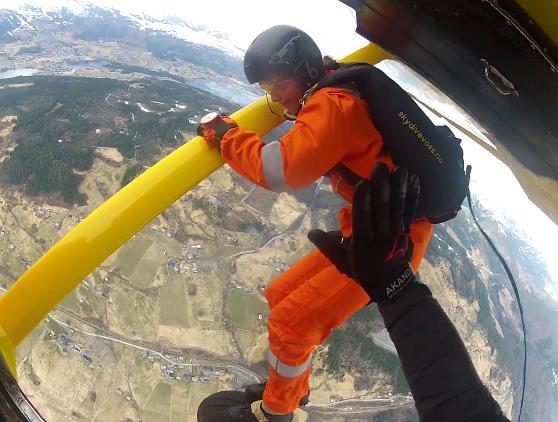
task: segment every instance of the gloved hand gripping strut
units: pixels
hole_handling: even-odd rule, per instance
[[[419,181],[415,175],[410,175],[404,168],[397,168],[390,174],[385,164],[378,164],[372,171],[371,180],[362,180],[356,189],[353,201],[353,238],[341,242],[328,234],[320,230],[309,231],[308,237],[336,266],[340,272],[354,278],[362,286],[375,302],[388,303],[394,300],[415,278],[409,263],[412,252],[412,243],[409,236],[410,227],[415,211],[419,193]]]

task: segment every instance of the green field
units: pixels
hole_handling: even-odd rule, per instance
[[[116,284],[111,288],[110,295],[113,302],[107,304],[109,319],[109,325],[116,331],[120,332],[124,335],[129,336],[139,335],[146,340],[152,340],[157,338],[158,319],[159,307],[157,303],[152,298],[125,285],[121,284]]]
[[[171,404],[171,385],[164,383],[157,384],[144,408],[143,414],[146,421],[167,421],[169,420]]]
[[[265,314],[268,312],[268,308],[267,304],[261,301],[256,295],[247,293],[238,289],[231,290],[228,306],[231,314],[231,319],[235,327],[245,329],[252,330],[256,329],[257,317],[259,313]]]
[[[160,303],[161,307],[160,316],[160,324],[163,325],[176,326],[184,328],[189,328],[190,326],[188,315],[187,299],[186,299],[184,283],[181,279],[175,276],[170,276],[165,286],[160,289]]]
[[[171,422],[182,422],[188,420],[189,395],[191,387],[191,383],[187,382],[177,382],[172,385],[172,397],[171,418]]]
[[[149,247],[152,243],[152,241],[149,237],[143,236],[137,236],[129,241],[121,248],[118,257],[119,266],[124,276],[130,277],[136,268],[139,262]]]
[[[244,356],[248,356],[255,342],[257,336],[255,331],[249,330],[244,330],[240,329],[236,331],[236,340],[238,345],[242,351]]]
[[[216,392],[219,391],[219,385],[212,383],[195,383],[191,385],[189,400],[189,417],[185,420],[191,421],[195,421],[196,419],[197,408],[203,399]]]
[[[162,237],[158,239],[157,243],[166,250],[169,255],[178,255],[182,249],[182,245],[176,240],[172,238]]]
[[[77,291],[74,289],[62,300],[61,305],[64,308],[75,312],[79,314],[81,313],[80,311],[79,302],[77,296]]]
[[[150,259],[145,257],[139,262],[137,267],[130,280],[135,284],[140,287],[150,287],[153,283],[156,277],[157,271],[164,262],[164,255],[161,259]]]
[[[105,302],[103,298],[96,294],[92,287],[81,284],[78,288],[80,297],[86,300],[86,301],[91,307],[94,313],[93,317],[94,316],[103,319],[106,312],[105,307]]]
[[[59,238],[59,234],[50,221],[46,221],[42,220],[38,226],[38,230],[35,236],[38,239],[42,239],[45,241],[44,245],[47,246],[54,242]]]
[[[57,322],[52,319],[51,319],[47,322],[45,322],[45,326],[48,330],[52,331],[56,334],[54,335],[64,334],[66,331],[65,327],[62,326]]]
[[[103,281],[100,275],[97,271],[94,271],[92,274],[94,279],[96,283],[97,284],[99,285],[103,283]]]
[[[153,243],[147,250],[139,261],[130,279],[135,284],[140,287],[145,287],[143,288],[151,287],[156,279],[162,274],[157,271],[161,269],[164,274],[165,270],[162,267],[166,260],[164,252],[165,248],[158,243]]]

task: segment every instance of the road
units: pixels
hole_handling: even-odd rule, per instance
[[[260,377],[254,372],[231,359],[217,354],[207,349],[200,347],[172,347],[166,346],[168,354],[182,356],[189,356],[199,361],[198,364],[205,364],[209,366],[228,365],[235,368],[249,378],[260,381]],[[100,335],[84,331],[70,324],[65,323],[66,326],[78,331],[82,332],[87,335],[102,336],[108,339],[130,347],[160,354],[163,347],[159,343],[155,343],[147,341],[141,341],[133,340],[111,331],[98,326],[84,319],[72,312],[59,307],[55,310],[60,312],[97,331],[104,333]],[[48,316],[53,317],[52,313]],[[167,355],[164,359],[168,360]]]
[[[301,220],[300,223],[299,228],[298,226],[297,231],[301,231],[304,226],[304,220],[305,222],[307,216],[311,213],[316,201],[322,184],[324,179],[323,175],[317,182],[316,185],[312,200],[305,214]]]
[[[258,248],[246,251],[240,252],[235,254],[220,258],[215,258],[218,259],[230,259],[238,257],[243,255],[255,253],[267,247],[272,243],[280,238],[293,233],[296,231],[292,230],[294,231],[287,231],[273,237],[269,240],[262,246]]]
[[[387,410],[391,410],[399,408],[410,408],[415,406],[412,398],[402,395],[395,395],[391,397],[383,399],[365,399],[351,398],[332,403],[311,403],[303,409],[310,414],[331,415],[347,415],[370,416]],[[195,363],[185,363],[174,360],[152,347],[147,347],[131,339],[124,339],[118,335],[103,335],[89,332],[78,328],[70,324],[65,323],[51,314],[48,315],[54,320],[65,327],[70,328],[82,334],[118,343],[135,349],[149,352],[158,356],[170,364],[184,366],[207,365],[212,367],[225,369],[247,378],[251,382],[258,383],[263,381],[258,374],[247,368],[222,356],[216,355],[210,360],[205,358]],[[208,354],[214,354],[206,349],[196,347],[192,347],[184,350],[202,351]],[[74,317],[73,314],[61,309],[56,310]],[[90,323],[79,318],[79,322],[92,326]],[[404,403],[394,403],[395,400],[399,401],[404,400]],[[108,331],[98,327],[96,329],[103,331]]]
[[[161,352],[127,341],[108,336],[101,335],[82,330],[62,321],[51,314],[48,316],[58,323],[66,327],[79,332],[84,335],[103,339],[122,344],[135,349],[146,351],[158,356],[169,363],[178,366],[197,366],[207,364],[202,362],[194,363],[184,363],[179,361],[175,361],[166,356]],[[213,367],[225,369],[243,376],[255,383],[261,382],[261,378],[254,372],[238,365],[229,364],[209,363]]]
[[[393,342],[392,342],[386,329],[384,329],[378,332],[372,333],[372,338],[374,343],[378,346],[390,353],[395,354],[393,355],[398,356],[397,351]]]
[[[154,353],[170,363],[181,365],[187,365],[177,361],[173,361],[161,352],[162,346],[157,343],[153,343],[145,341],[141,342],[127,338],[104,328],[98,326],[82,318],[78,315],[61,307],[57,307],[54,311],[48,314],[49,317],[64,326],[88,336],[100,338],[118,343],[133,348]],[[166,347],[171,355],[190,356],[198,360],[197,365],[203,364],[210,366],[228,368],[237,373],[255,382],[261,382],[260,376],[248,368],[242,366],[230,359],[216,354],[210,350],[199,347],[177,348],[170,349]],[[59,312],[103,334],[98,334],[86,331],[79,328],[74,325],[66,323],[54,315],[54,312]],[[1,291],[5,292],[8,290],[0,287]]]
[[[105,101],[108,105],[109,105],[114,108],[119,108],[118,102],[119,104],[120,100],[117,94],[110,93],[106,96]],[[116,104],[115,106],[114,101],[112,98],[113,96],[116,97]]]
[[[255,191],[257,187],[258,186],[254,184],[249,190],[246,194],[240,201],[240,203],[245,203],[254,191]]]
[[[341,409],[326,405],[321,405],[322,409],[315,409],[313,405],[309,405],[304,408],[305,411],[311,414],[317,415],[340,416],[344,416],[348,417],[352,416],[365,417],[369,417],[390,410],[409,408],[408,409],[414,408],[414,403],[410,404],[379,404],[375,406],[369,406],[357,408],[350,407]]]

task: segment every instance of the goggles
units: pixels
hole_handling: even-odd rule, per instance
[[[289,82],[288,79],[286,79],[272,78],[271,80],[263,81],[262,80],[259,84],[260,88],[267,92],[266,93],[270,94],[273,92],[280,92],[285,90]]]

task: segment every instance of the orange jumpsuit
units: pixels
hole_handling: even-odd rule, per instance
[[[372,168],[380,161],[393,168],[393,161],[382,148],[382,139],[369,117],[366,102],[345,89],[330,87],[319,90],[310,97],[300,111],[293,127],[280,140],[266,144],[256,133],[237,127],[226,132],[221,141],[221,152],[225,161],[240,174],[264,188],[280,192],[304,187],[314,182],[340,162],[363,178],[369,177]],[[339,272],[333,264],[318,250],[314,250],[269,285],[264,293],[270,308],[268,325],[270,349],[269,356],[269,377],[263,398],[265,405],[276,413],[286,413],[295,410],[300,399],[308,393],[311,357],[314,349],[328,337],[333,329],[344,323],[351,316],[371,300],[357,282]],[[346,237],[351,234],[351,203],[354,187],[338,173],[332,172],[330,176],[333,189],[347,200],[348,205],[340,210],[339,219],[342,232]],[[411,265],[416,272],[426,250],[432,230],[431,224],[425,220],[415,220],[411,227],[411,237],[414,243]]]

